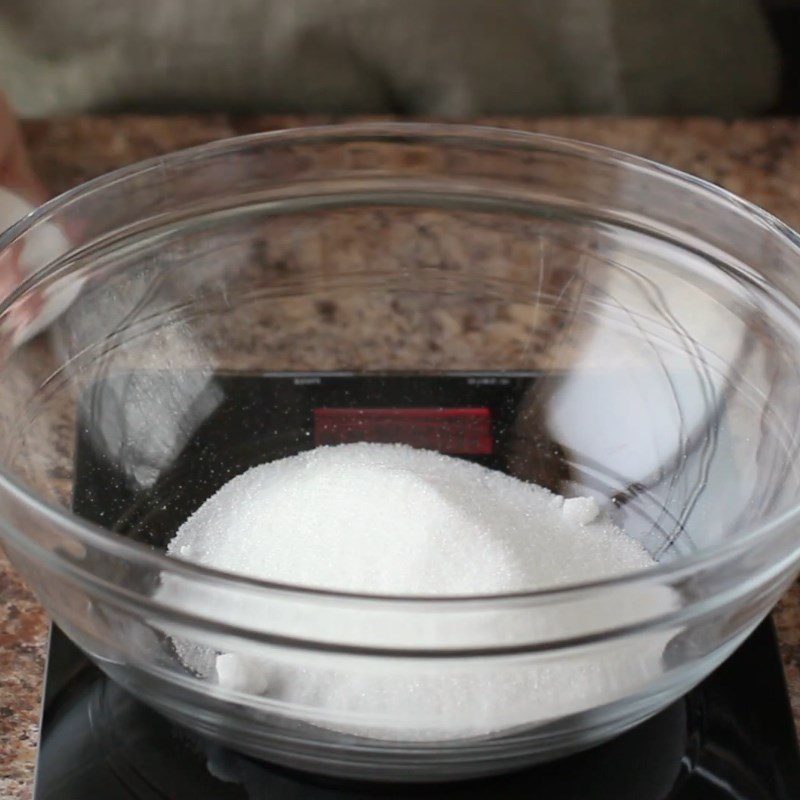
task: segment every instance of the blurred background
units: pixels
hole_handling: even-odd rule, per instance
[[[18,116],[31,118],[83,112],[145,111],[162,113],[195,111],[379,113],[464,117],[482,114],[749,115],[797,112],[800,106],[800,0],[375,0],[116,0],[0,0],[0,85]]]
[[[774,108],[768,110],[778,113],[795,114],[800,110],[800,39],[800,0],[760,0],[768,22],[770,32],[778,48],[780,73],[779,94]]]

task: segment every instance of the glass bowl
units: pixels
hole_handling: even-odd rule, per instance
[[[798,571],[799,255],[797,236],[769,215],[713,185],[644,160],[590,145],[517,132],[462,126],[381,123],[284,131],[217,142],[123,169],[55,198],[0,237],[0,259],[25,256],[34,273],[0,307],[0,532],[8,555],[63,630],[114,680],[171,719],[244,752],[301,770],[376,780],[445,780],[502,772],[588,747],[641,722],[684,694],[728,656],[767,613]],[[334,379],[461,379],[475,386],[523,386],[508,422],[494,434],[504,442],[502,469],[567,494],[588,494],[659,562],[653,568],[589,584],[489,597],[372,596],[261,582],[166,557],[164,548],[182,519],[234,473],[272,453],[290,454],[309,447],[308,432],[290,424],[291,392],[230,413],[231,385],[268,376],[302,387]],[[269,664],[275,678],[262,692],[216,680],[215,657],[229,652]]]

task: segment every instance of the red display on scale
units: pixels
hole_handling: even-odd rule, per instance
[[[316,446],[361,442],[386,443],[401,443],[451,454],[466,455],[488,455],[492,453],[494,443],[490,408],[483,407],[453,408],[435,408],[318,408],[314,410],[314,438]]]

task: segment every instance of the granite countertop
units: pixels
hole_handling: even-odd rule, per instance
[[[724,121],[701,119],[576,119],[486,120],[492,124],[583,139],[646,156],[709,179],[769,210],[795,228],[800,228],[800,120]],[[26,123],[25,132],[37,172],[55,194],[97,175],[141,159],[215,139],[264,130],[332,121],[324,118],[268,117],[230,118],[218,115],[183,117],[81,117]],[[0,553],[0,798],[31,798],[48,622],[45,614]],[[774,612],[796,722],[800,725],[800,583],[795,584]]]

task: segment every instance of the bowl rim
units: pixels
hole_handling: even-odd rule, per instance
[[[41,221],[77,200],[149,171],[225,153],[242,145],[299,143],[310,144],[339,140],[407,140],[440,141],[451,139],[465,145],[494,146],[551,153],[631,168],[657,179],[674,181],[718,203],[722,202],[746,214],[794,247],[800,264],[800,235],[778,218],[753,203],[709,181],[651,159],[602,145],[560,136],[491,125],[436,122],[358,121],[353,122],[284,128],[224,138],[143,160],[101,175],[49,199],[0,234],[0,254]],[[600,590],[678,581],[698,571],[734,558],[792,523],[800,523],[800,500],[787,510],[734,537],[664,563],[659,563],[602,579],[533,590],[477,595],[404,595],[342,591],[259,579],[209,567],[171,556],[87,520],[26,488],[0,461],[0,490],[72,535],[83,545],[180,578],[221,585],[228,589],[256,590],[300,597],[337,599],[359,603],[373,603],[433,607],[443,610],[448,606],[513,604],[528,601],[538,606],[582,598]],[[29,276],[0,302],[0,318],[36,284],[46,266]],[[8,535],[36,548],[41,547],[6,520],[0,521],[0,534]],[[790,301],[792,311],[800,321],[800,305]],[[65,555],[49,553],[63,562]]]

